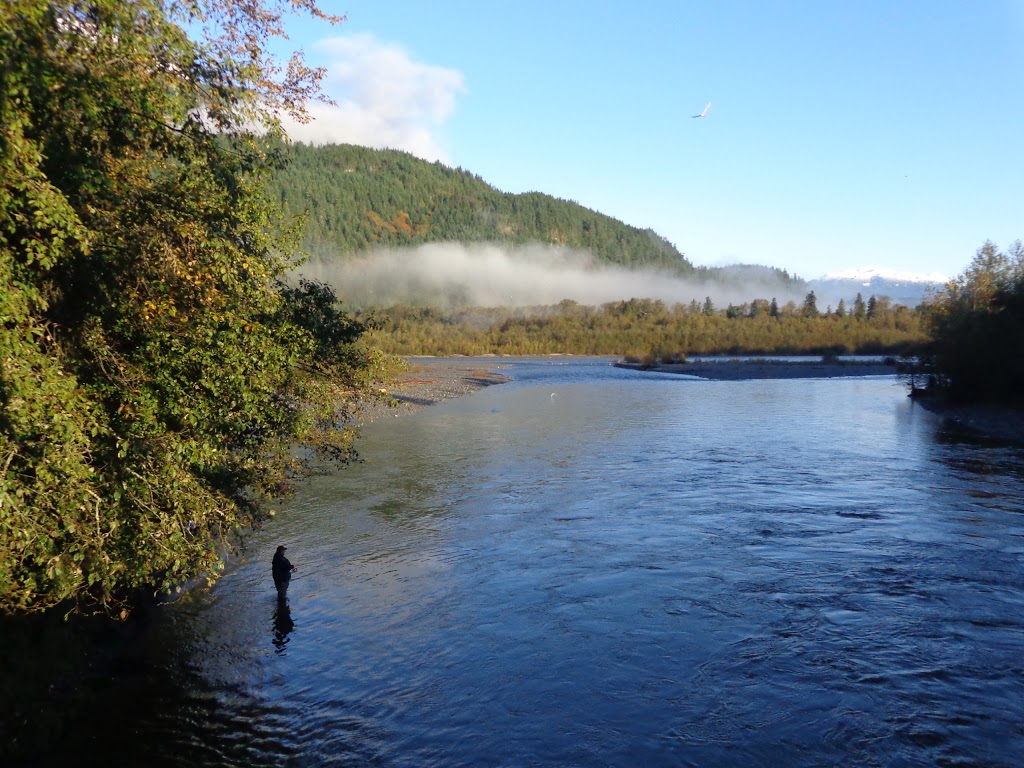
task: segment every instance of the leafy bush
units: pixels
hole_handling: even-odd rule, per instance
[[[0,92],[0,609],[9,612],[36,610],[69,600],[73,606],[100,605],[118,613],[123,599],[217,570],[227,534],[255,516],[260,499],[286,491],[297,465],[291,446],[306,441],[325,457],[351,457],[353,433],[347,419],[355,399],[369,390],[376,361],[356,343],[367,326],[337,311],[333,294],[319,285],[285,286],[296,236],[260,192],[275,163],[273,108],[293,106],[310,92],[300,68],[276,83],[249,42],[264,39],[275,23],[275,11],[252,4],[206,2],[13,0],[0,6],[4,56]],[[182,29],[201,15],[226,29],[225,36],[194,43]],[[269,130],[265,138],[249,132],[254,121]]]

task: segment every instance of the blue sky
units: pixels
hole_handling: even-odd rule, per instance
[[[304,49],[308,62],[328,68],[325,90],[338,104],[315,108],[316,123],[291,129],[293,139],[393,147],[468,170],[505,192],[540,191],[593,208],[635,226],[653,228],[697,264],[759,263],[782,268],[807,279],[871,265],[898,272],[959,274],[987,238],[1004,247],[1024,233],[1024,0],[982,0],[975,2],[872,0],[723,0],[614,3],[601,0],[522,0],[512,3],[472,0],[325,0],[323,9],[348,16],[339,27],[302,20],[291,24],[289,46]],[[710,100],[713,105],[704,119],[692,119]]]

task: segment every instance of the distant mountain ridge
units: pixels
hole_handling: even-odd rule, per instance
[[[866,285],[875,279],[896,283],[919,283],[943,285],[950,279],[947,275],[938,272],[922,273],[895,270],[874,266],[865,266],[865,267],[850,269],[825,275],[818,279],[825,280],[838,280],[859,281]]]
[[[871,295],[889,297],[893,303],[911,307],[919,306],[930,294],[942,288],[947,281],[946,276],[938,273],[922,274],[896,271],[875,267],[866,267],[861,269],[844,271],[808,281],[809,288],[814,291],[819,298],[844,297],[849,301],[849,297],[859,293],[866,299]]]

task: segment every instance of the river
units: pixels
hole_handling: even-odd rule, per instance
[[[70,716],[37,755],[42,762],[68,749],[112,765],[225,766],[1013,766],[1024,751],[1024,449],[951,433],[889,376],[823,380],[708,381],[616,369],[599,359],[501,362],[511,382],[367,428],[360,443],[362,462],[304,483],[217,584],[165,607],[90,695],[90,709]],[[268,566],[278,543],[298,567],[284,606],[275,597]]]

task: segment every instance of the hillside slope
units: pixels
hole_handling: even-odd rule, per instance
[[[652,230],[636,228],[575,203],[537,192],[519,194],[503,193],[467,171],[425,161],[401,151],[373,149],[351,145],[310,146],[299,143],[282,149],[289,163],[270,180],[268,191],[289,214],[306,214],[305,245],[311,255],[335,259],[376,247],[402,247],[434,242],[493,242],[513,244],[542,243],[589,251],[598,262],[633,268],[657,268],[684,275],[699,272],[674,246]]]

